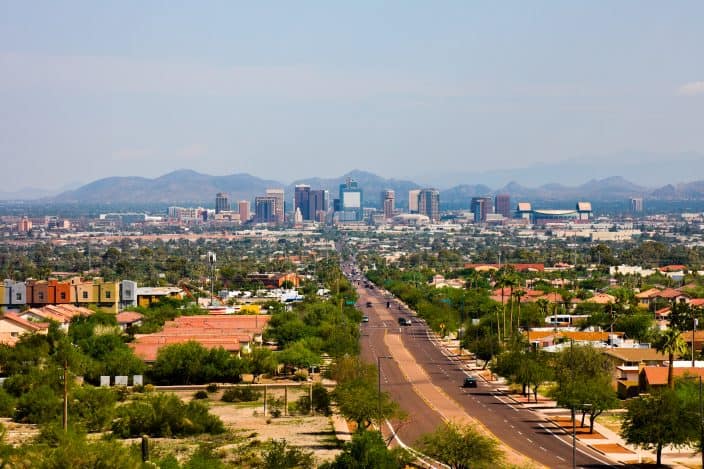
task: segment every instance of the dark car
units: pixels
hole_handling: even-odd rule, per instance
[[[366,302],[366,307],[370,307],[372,306],[372,302],[368,302],[370,301]]]
[[[398,320],[399,325],[404,326],[408,326],[412,325],[412,323],[411,319],[403,317],[399,317]]]
[[[361,322],[364,323],[368,323],[369,321],[369,317],[365,315],[364,317],[363,315]]]
[[[477,381],[476,377],[472,376],[467,376],[469,377],[465,377],[462,387],[467,388],[471,388],[469,387],[476,388],[477,386]]]

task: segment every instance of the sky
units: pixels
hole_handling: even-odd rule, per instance
[[[397,1],[311,2],[45,1],[0,1],[0,160],[3,165],[0,192],[29,187],[59,188],[111,176],[155,177],[183,167],[216,176],[242,172],[287,182],[308,176],[333,177],[356,168],[388,177],[427,179],[576,160],[618,161],[642,153],[661,155],[704,153],[704,1],[542,2]]]

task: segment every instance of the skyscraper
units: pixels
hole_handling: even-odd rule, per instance
[[[239,211],[240,217],[240,221],[243,222],[248,221],[250,216],[250,202],[246,200],[241,200],[238,204]]]
[[[420,193],[419,189],[409,190],[409,192],[408,209],[409,213],[418,213],[419,208],[418,203],[418,197]]]
[[[386,189],[381,192],[381,204],[383,211],[385,219],[389,219],[393,217],[395,208],[395,192],[390,189]]]
[[[641,197],[635,197],[630,199],[630,211],[634,213],[642,213],[644,209],[643,198]]]
[[[472,197],[470,208],[474,215],[474,222],[485,222],[487,219],[487,214],[493,213],[492,198],[490,197]]]
[[[294,213],[298,210],[300,210],[302,220],[311,220],[310,201],[311,189],[309,185],[305,185],[301,184],[295,186],[294,199]]]
[[[345,212],[354,213],[354,219],[358,221],[362,219],[363,211],[362,212],[363,202],[363,190],[359,187],[357,182],[348,177],[345,183],[339,185],[339,197],[341,208],[341,212]]]
[[[432,221],[437,221],[440,219],[439,214],[439,191],[432,188],[420,190],[418,197],[418,214],[425,215]]]
[[[276,199],[275,208],[275,222],[280,223],[284,223],[284,212],[285,208],[284,203],[284,189],[267,189],[265,194],[269,197],[273,197]]]
[[[511,218],[511,214],[510,195],[508,194],[497,194],[495,198],[495,212],[502,215],[506,218]]]
[[[277,203],[278,200],[276,196],[257,196],[255,199],[255,221],[258,223],[278,223],[278,219],[276,211]]]
[[[329,198],[328,191],[322,190],[311,190],[310,195],[310,215],[311,219],[320,222],[324,222],[328,211]]]
[[[221,192],[216,194],[215,207],[215,213],[218,214],[224,212],[230,212],[230,207],[228,195],[225,193]]]

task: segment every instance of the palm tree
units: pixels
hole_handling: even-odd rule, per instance
[[[514,311],[514,287],[519,286],[518,278],[514,275],[506,275],[504,282],[506,286],[508,286],[510,290],[510,294],[509,297],[511,301],[510,313],[510,317],[511,337],[513,337]]]
[[[670,328],[661,335],[656,344],[657,351],[668,355],[668,379],[667,384],[670,389],[674,389],[673,363],[674,361],[675,355],[681,355],[687,352],[687,345],[680,333],[680,331],[674,328]]]

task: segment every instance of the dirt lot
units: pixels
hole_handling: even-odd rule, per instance
[[[228,403],[220,401],[222,390],[209,395],[206,401],[212,413],[218,415],[222,420],[229,432],[223,435],[200,435],[196,437],[172,439],[168,438],[154,438],[150,440],[152,458],[157,459],[167,454],[172,454],[180,461],[186,461],[200,444],[207,443],[222,459],[240,467],[249,467],[248,462],[260,452],[262,444],[271,439],[279,440],[284,439],[291,445],[313,452],[318,463],[331,460],[340,452],[340,445],[335,436],[330,418],[323,415],[301,415],[295,411],[290,415],[284,415],[281,405],[281,417],[272,417],[270,409],[266,418],[263,413],[263,399],[250,403]],[[18,424],[6,419],[0,419],[7,430],[5,441],[17,446],[30,441],[39,433],[36,425]],[[307,391],[291,387],[288,392],[289,404],[295,403],[300,396],[307,395]],[[283,403],[284,391],[277,389],[268,391],[268,402],[278,399]],[[194,392],[190,391],[180,391],[175,393],[184,401],[192,400]],[[138,440],[125,440],[125,444],[138,443]],[[99,435],[90,435],[91,438],[99,438]]]

